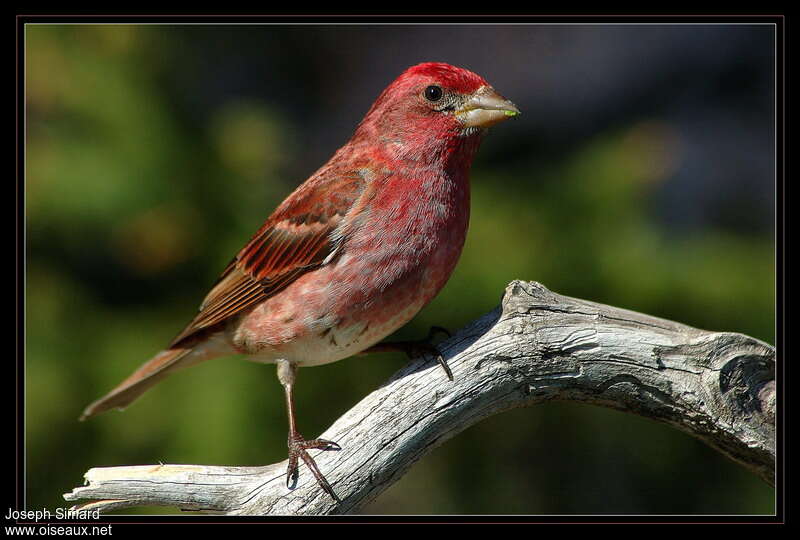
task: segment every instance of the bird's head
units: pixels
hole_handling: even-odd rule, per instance
[[[400,144],[413,147],[449,145],[461,139],[479,134],[489,127],[521,113],[514,104],[496,92],[484,78],[468,70],[443,63],[423,63],[411,67],[404,72],[383,91],[360,124],[356,133],[391,144]]]

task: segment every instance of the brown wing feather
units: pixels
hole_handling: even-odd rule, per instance
[[[364,191],[366,183],[362,174],[327,180],[317,178],[302,185],[277,209],[256,234],[228,265],[201,305],[197,316],[173,341],[169,347],[174,347],[199,331],[218,324],[235,314],[281,291],[303,274],[319,266],[336,248],[341,236],[333,234]]]

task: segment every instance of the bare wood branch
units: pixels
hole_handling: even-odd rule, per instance
[[[533,405],[548,400],[568,400],[610,407],[665,422],[695,436],[773,484],[775,453],[775,350],[770,345],[741,334],[703,331],[667,320],[553,293],[538,283],[515,281],[506,288],[501,307],[475,321],[440,346],[456,378],[452,383],[430,358],[414,360],[333,424],[321,437],[339,442],[343,450],[316,453],[315,459],[341,500],[336,502],[317,486],[311,474],[302,469],[297,487],[285,488],[285,462],[262,467],[224,467],[192,465],[169,465],[93,468],[85,474],[87,484],[63,496],[70,501],[83,501],[77,508],[110,510],[127,506],[158,505],[237,515],[294,514],[316,515],[354,512],[368,504],[430,450],[482,419],[510,408]]]

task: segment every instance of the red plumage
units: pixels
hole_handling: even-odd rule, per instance
[[[330,363],[366,350],[410,320],[445,285],[463,248],[469,216],[469,169],[486,127],[519,113],[513,104],[496,94],[483,78],[465,69],[441,63],[423,63],[408,69],[380,94],[347,144],[297,189],[274,212],[226,268],[201,305],[199,313],[168,347],[107,395],[86,408],[84,418],[111,408],[123,408],[166,374],[216,356],[242,352],[254,361],[277,364],[289,405],[289,477],[296,472],[298,457],[306,462],[323,488],[334,493],[305,450],[327,447],[330,441],[304,441],[295,428],[291,392],[297,367]]]

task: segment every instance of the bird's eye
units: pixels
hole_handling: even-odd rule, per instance
[[[427,100],[433,102],[437,102],[442,98],[443,94],[441,87],[435,85],[431,85],[426,88],[424,92],[424,95]]]

